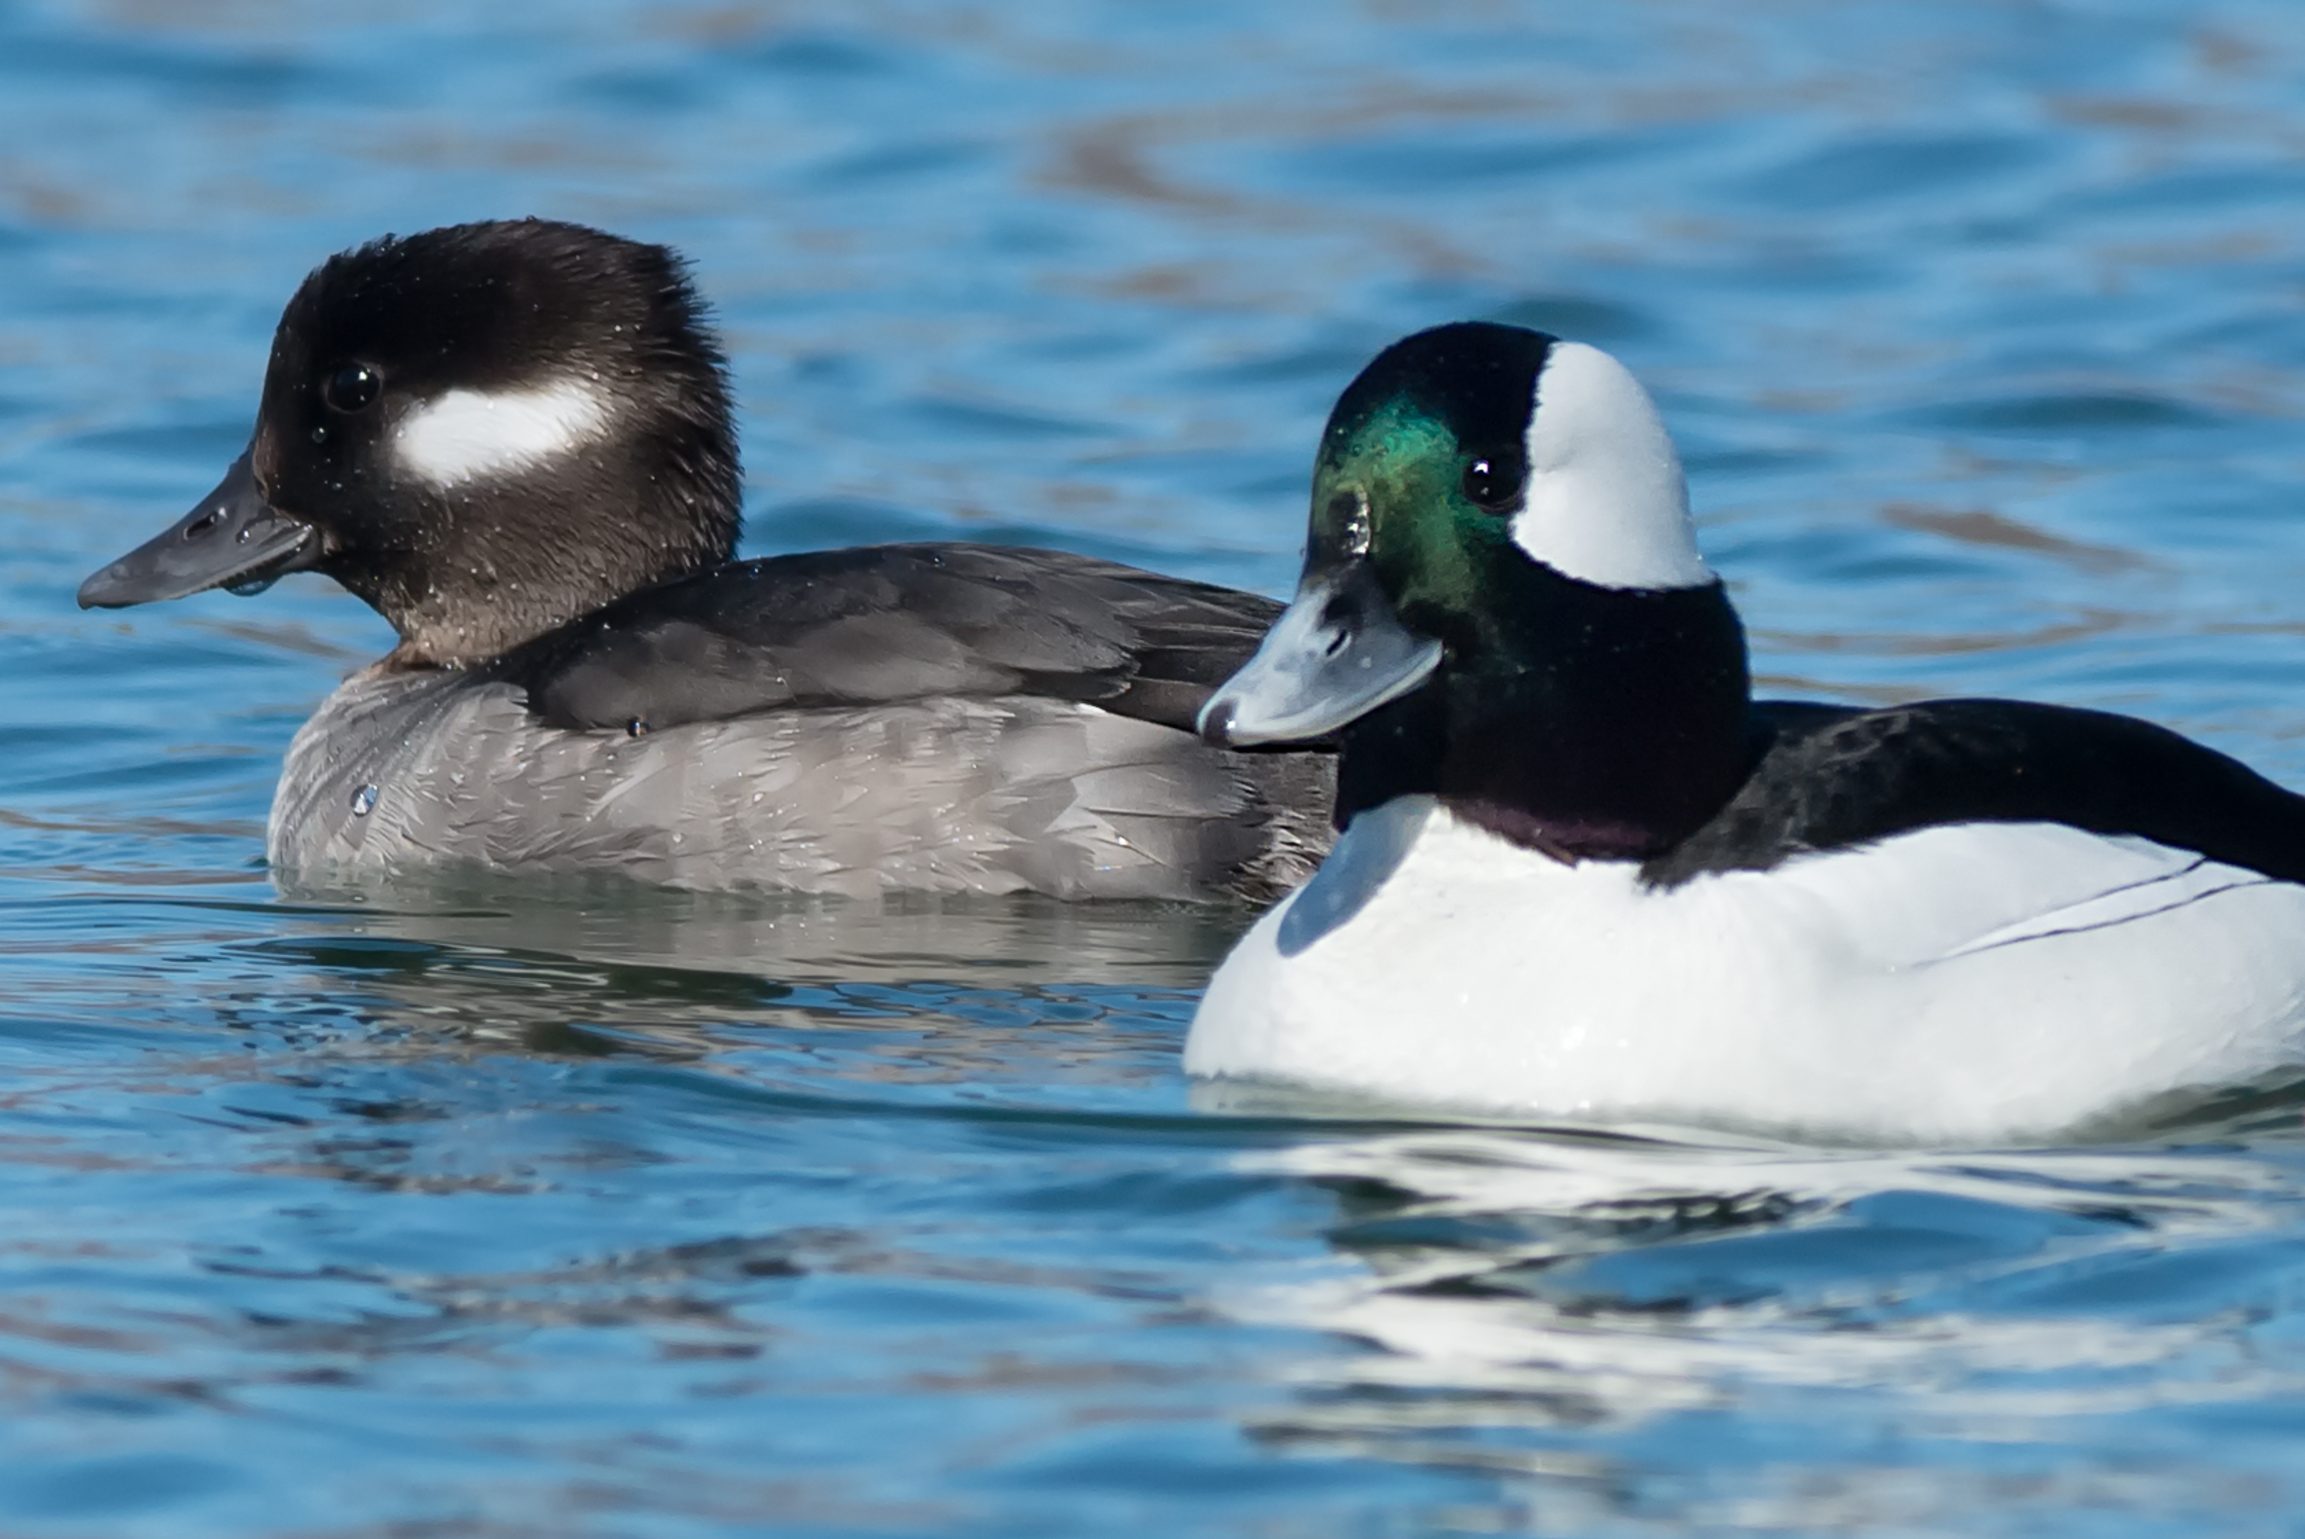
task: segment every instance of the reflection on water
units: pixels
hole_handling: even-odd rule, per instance
[[[320,989],[351,992],[377,1026],[421,1020],[428,1031],[558,1053],[652,1052],[702,1058],[729,1035],[767,1030],[880,1032],[888,1077],[945,1081],[998,1073],[997,1037],[1051,1023],[1093,1020],[1134,999],[1156,1000],[1180,1012],[1250,917],[1246,912],[1192,905],[1066,905],[1035,898],[845,900],[752,898],[650,891],[620,883],[568,884],[558,891],[470,881],[396,890],[387,906],[324,912],[333,921],[323,933],[252,943],[247,954],[283,971],[274,987]]]
[[[1246,909],[1184,904],[1064,904],[1035,898],[909,897],[859,901],[685,893],[606,883],[594,888],[472,881],[401,885],[377,903],[339,911],[352,935],[562,957],[606,968],[666,969],[859,982],[928,976],[975,980],[989,987],[1026,987],[1084,977],[1184,987],[1199,982],[1253,915]]]
[[[2293,1397],[2304,1387],[2297,1364],[2262,1348],[2267,1210],[2293,1204],[2296,1156],[2143,1149],[2043,1154],[1904,1157],[1458,1127],[1385,1133],[1292,1147],[1254,1163],[1329,1187],[1337,1202],[1329,1241],[1360,1264],[1351,1274],[1245,1293],[1230,1300],[1246,1319],[1314,1326],[1366,1342],[1369,1353],[1302,1373],[1291,1406],[1256,1420],[1256,1434],[1280,1446],[1398,1462],[1455,1464],[1522,1480],[1549,1533],[1580,1522],[1672,1526],[1653,1505],[1659,1484],[1686,1490],[1672,1522],[1735,1521],[1757,1494],[1714,1467],[1754,1441],[1798,1443],[1813,1472],[1763,1495],[1763,1526],[1831,1525],[1863,1510],[1828,1472],[1845,1460],[1848,1486],[1879,1485],[1896,1468],[1940,1467],[1905,1520],[1955,1523],[1992,1482],[1961,1470],[2006,1442],[2065,1449],[2082,1461],[2165,1412],[2212,1413]],[[1748,1426],[1721,1439],[1657,1435],[1663,1427],[1717,1428],[1727,1418]],[[2079,1494],[2055,1483],[2024,1498],[2054,1511]]]
[[[2300,1357],[2298,1091],[2261,1086],[2074,1149],[1892,1157],[1595,1130],[1409,1125],[1373,1107],[1194,1102],[1176,1067],[1196,988],[1245,913],[1010,904],[811,905],[450,884],[354,905],[280,896],[255,863],[279,753],[336,677],[388,644],[374,617],[318,579],[112,616],[72,609],[80,577],[190,504],[244,439],[278,307],[315,259],[385,230],[533,210],[681,243],[722,310],[743,403],[755,550],[945,536],[1055,543],[1275,592],[1293,579],[1309,449],[1337,389],[1383,341],[1439,318],[1495,315],[1603,343],[1652,380],[1685,451],[1709,549],[1738,588],[1771,689],[1871,700],[2010,692],[2147,713],[2305,781],[2299,226],[2305,25],[2280,1],[1542,6],[1510,0],[1144,6],[882,0],[835,9],[728,0],[366,9],[288,0],[47,0],[0,20],[0,1153],[0,1532],[178,1536],[878,1534],[2255,1534],[2294,1528]]]

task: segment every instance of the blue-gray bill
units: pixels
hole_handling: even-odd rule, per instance
[[[1253,657],[1212,696],[1197,720],[1201,735],[1215,744],[1236,748],[1299,742],[1327,736],[1420,686],[1442,661],[1443,645],[1404,626],[1366,563],[1357,561],[1303,581],[1293,602],[1274,623]]]
[[[322,541],[314,525],[276,509],[264,498],[245,452],[232,465],[219,485],[171,528],[90,576],[78,591],[80,607],[122,607],[182,597],[222,585],[238,592],[257,590],[289,572],[308,568],[320,558]]]

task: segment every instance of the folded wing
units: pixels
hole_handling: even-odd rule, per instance
[[[523,649],[499,667],[546,724],[567,728],[664,727],[789,708],[883,704],[943,697],[1031,696],[1092,703],[1112,713],[1187,730],[1211,690],[1246,660],[1280,606],[1270,599],[1064,552],[930,543],[771,556],[640,594]]]

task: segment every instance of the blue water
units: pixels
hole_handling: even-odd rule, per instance
[[[1686,449],[1709,548],[1738,585],[1772,687],[1864,699],[1992,690],[2149,713],[2305,783],[2305,91],[2305,12],[2263,3],[1335,3],[329,5],[319,0],[29,0],[0,8],[0,1427],[0,1533],[106,1536],[1047,1535],[2286,1535],[2305,1499],[2305,1139],[2281,1102],[2111,1147],[1912,1156],[1225,1114],[1194,1104],[1176,1058],[1196,988],[1242,916],[578,901],[480,887],[346,911],[281,902],[256,858],[277,758],[340,673],[388,644],[380,621],[316,579],[113,617],[72,608],[78,578],[179,514],[243,441],[279,304],[320,256],[380,232],[527,211],[592,221],[687,248],[731,333],[752,481],[753,549],[940,535],[1052,542],[1274,591],[1291,579],[1310,447],[1332,396],[1376,345],[1465,314],[1537,321],[1619,351],[1654,385]]]

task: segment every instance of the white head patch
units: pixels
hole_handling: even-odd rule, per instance
[[[1527,554],[1569,577],[1606,587],[1656,589],[1698,586],[1714,580],[1697,549],[1683,473],[1676,451],[1648,394],[1628,370],[1610,355],[1583,343],[1554,344],[1540,375],[1526,442],[1528,473],[1525,505],[1512,522],[1513,539]]]
[[[401,467],[442,489],[474,479],[527,469],[569,452],[601,435],[610,415],[601,397],[584,383],[565,379],[542,387],[500,392],[453,389],[413,409],[393,431],[394,456]]]

